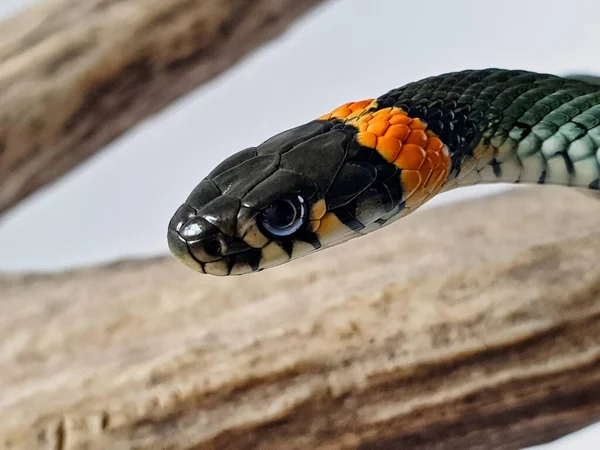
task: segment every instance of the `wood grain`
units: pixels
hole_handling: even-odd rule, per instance
[[[293,21],[322,1],[319,0],[48,0],[0,24],[0,214],[41,187],[53,181],[92,155],[119,135],[189,91],[224,71],[266,41],[280,35]]]
[[[383,230],[269,271],[241,277],[221,278],[199,275],[168,258],[126,262],[53,275],[0,276],[0,447],[6,449],[461,449],[516,449],[549,441],[600,419],[600,231],[600,202],[570,189],[546,187],[520,189],[505,195],[415,213]]]

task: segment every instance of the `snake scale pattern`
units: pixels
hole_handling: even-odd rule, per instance
[[[377,98],[349,102],[320,117],[274,136],[262,143],[233,154],[210,172],[192,191],[170,220],[167,233],[170,250],[179,261],[199,272],[221,276],[251,273],[275,266],[376,230],[414,211],[437,194],[457,187],[483,183],[529,183],[561,185],[594,190],[600,188],[600,86],[580,80],[517,70],[487,69],[462,71],[434,76],[393,89]]]

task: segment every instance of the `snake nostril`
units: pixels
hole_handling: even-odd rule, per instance
[[[222,256],[222,252],[220,240],[212,238],[214,239],[209,239],[204,242],[203,245],[204,251],[209,255],[214,257],[218,257]]]

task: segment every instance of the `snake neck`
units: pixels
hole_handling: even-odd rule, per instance
[[[378,108],[397,107],[406,111],[409,116],[420,119],[448,146],[452,166],[444,189],[483,183],[545,183],[599,189],[600,167],[600,90],[598,86],[578,80],[563,78],[546,74],[496,69],[462,71],[428,78],[391,91],[376,99]]]

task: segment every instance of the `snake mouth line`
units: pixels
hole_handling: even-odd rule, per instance
[[[233,253],[228,254],[209,262],[203,261],[196,256],[191,248],[189,243],[175,229],[168,229],[168,238],[169,248],[175,259],[196,271],[206,274],[223,275],[223,276],[262,271],[264,269],[259,266],[263,255],[261,249],[251,248],[237,250]]]

